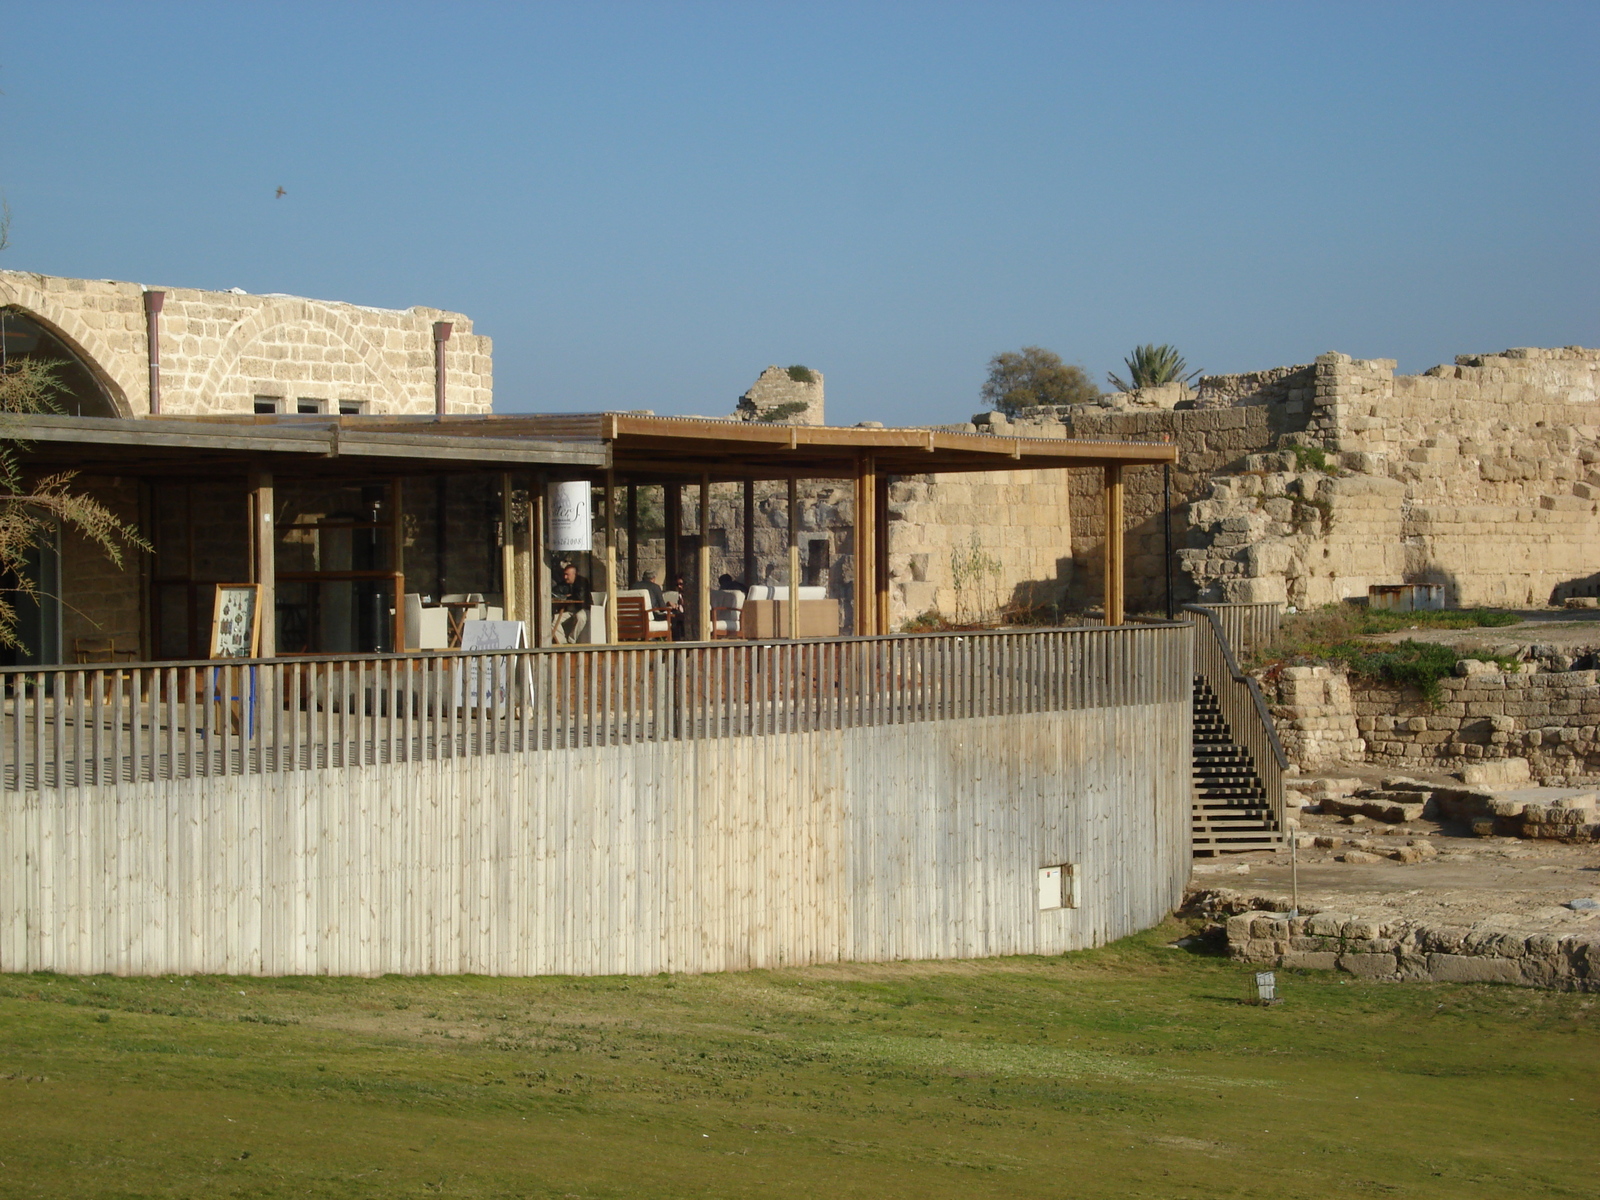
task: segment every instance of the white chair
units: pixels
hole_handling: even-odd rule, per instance
[[[748,592],[748,599],[753,601],[760,600],[769,600],[774,598],[772,594],[773,590],[769,585],[752,585]]]
[[[450,648],[450,610],[434,606],[420,608],[418,624],[418,634],[414,648],[420,650],[445,650]]]
[[[744,592],[736,590],[713,590],[710,595],[711,611],[711,639],[742,637],[742,611],[746,597]]]

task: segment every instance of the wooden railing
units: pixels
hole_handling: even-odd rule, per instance
[[[1236,659],[1247,659],[1275,637],[1281,624],[1284,606],[1279,603],[1208,603],[1199,606],[1214,614]]]
[[[626,743],[763,735],[1185,700],[1189,688],[1190,636],[1187,625],[917,635],[793,642],[582,647],[484,654],[452,653],[0,670],[0,778],[5,789],[53,788],[313,770]]]
[[[1279,829],[1283,829],[1284,811],[1283,775],[1289,764],[1259,685],[1239,665],[1227,632],[1228,620],[1217,608],[1239,609],[1268,607],[1252,605],[1215,606],[1187,604],[1184,609],[1197,615],[1194,643],[1194,673],[1204,678],[1216,696],[1223,719],[1227,722],[1235,742],[1248,751],[1266,792],[1267,800]],[[1235,620],[1252,621],[1258,619],[1251,613]]]

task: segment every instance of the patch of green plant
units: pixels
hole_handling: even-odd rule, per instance
[[[1503,670],[1514,669],[1516,660],[1481,651],[1463,649],[1450,645],[1408,639],[1394,644],[1348,641],[1329,646],[1325,658],[1342,664],[1353,674],[1369,680],[1416,688],[1430,704],[1438,702],[1440,680],[1452,675],[1457,662],[1463,659],[1493,662]]]
[[[908,618],[902,624],[901,631],[907,633],[925,633],[946,631],[951,628],[950,622],[936,610],[931,609],[921,614]]]
[[[1291,448],[1296,462],[1296,469],[1300,471],[1312,470],[1327,474],[1334,474],[1337,468],[1329,459],[1325,450],[1321,447],[1296,445]]]
[[[800,383],[808,384],[816,382],[816,374],[808,367],[796,364],[788,367],[787,372],[791,380]]]
[[[790,401],[775,406],[760,413],[756,418],[757,422],[770,423],[779,423],[806,411],[808,405],[802,401]]]

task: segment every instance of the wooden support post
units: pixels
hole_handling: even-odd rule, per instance
[[[754,538],[755,528],[755,499],[754,482],[751,478],[743,481],[743,580],[746,591],[755,584],[756,558]]]
[[[709,533],[710,523],[710,480],[708,474],[702,473],[700,480],[699,499],[699,540],[697,550],[697,594],[698,640],[710,641],[712,633],[709,571],[710,561]]]
[[[788,560],[788,636],[793,640],[799,639],[799,619],[798,594],[800,579],[800,560],[798,540],[799,514],[797,481],[792,475],[787,482]]]
[[[249,483],[250,497],[249,509],[252,522],[250,544],[253,550],[251,568],[252,580],[259,584],[258,611],[260,634],[260,657],[269,658],[276,656],[275,552],[276,540],[274,524],[274,496],[273,475],[263,472],[252,472]]]
[[[876,474],[874,457],[867,455],[858,460],[856,486],[856,541],[855,566],[856,574],[855,593],[856,631],[859,636],[869,636],[877,633],[877,589],[875,581],[877,560],[876,541]]]
[[[530,577],[533,644],[536,648],[549,645],[551,628],[550,585],[548,578],[548,561],[546,549],[546,516],[547,494],[546,481],[542,474],[535,477],[530,495],[530,540],[532,548]]]
[[[500,472],[501,507],[501,562],[502,584],[501,591],[503,616],[508,622],[520,619],[517,609],[516,562],[513,528],[514,519],[512,477],[509,472]]]
[[[638,544],[638,489],[636,484],[628,483],[626,491],[627,576],[626,581],[629,588],[637,586],[639,579]]]
[[[606,623],[605,639],[608,644],[617,644],[619,631],[617,594],[618,590],[618,560],[616,544],[617,523],[615,519],[616,501],[615,474],[609,468],[604,475],[605,501],[604,533],[606,545],[605,551],[606,593],[605,617]]]
[[[389,534],[390,548],[389,563],[396,580],[394,600],[396,618],[394,625],[397,632],[393,652],[401,653],[408,649],[404,641],[405,621],[404,543],[403,496],[403,482],[398,476],[389,480],[390,527]]]
[[[1121,625],[1124,620],[1125,576],[1124,497],[1121,464],[1109,464],[1104,468],[1105,512],[1104,598],[1105,622],[1107,626]]]
[[[675,589],[677,577],[682,573],[680,558],[681,551],[682,505],[682,489],[679,483],[665,483],[663,487],[663,500],[665,524],[664,541],[665,565],[663,586],[668,589]],[[687,597],[680,596],[680,603],[687,609]]]
[[[874,571],[873,575],[876,595],[875,632],[880,635],[889,633],[890,621],[890,595],[888,530],[889,477],[878,473],[875,477],[874,518]]]

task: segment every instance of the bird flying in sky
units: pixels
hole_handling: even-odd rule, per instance
[[[275,198],[282,198],[287,194],[285,188],[281,186],[277,186],[275,194]]]

